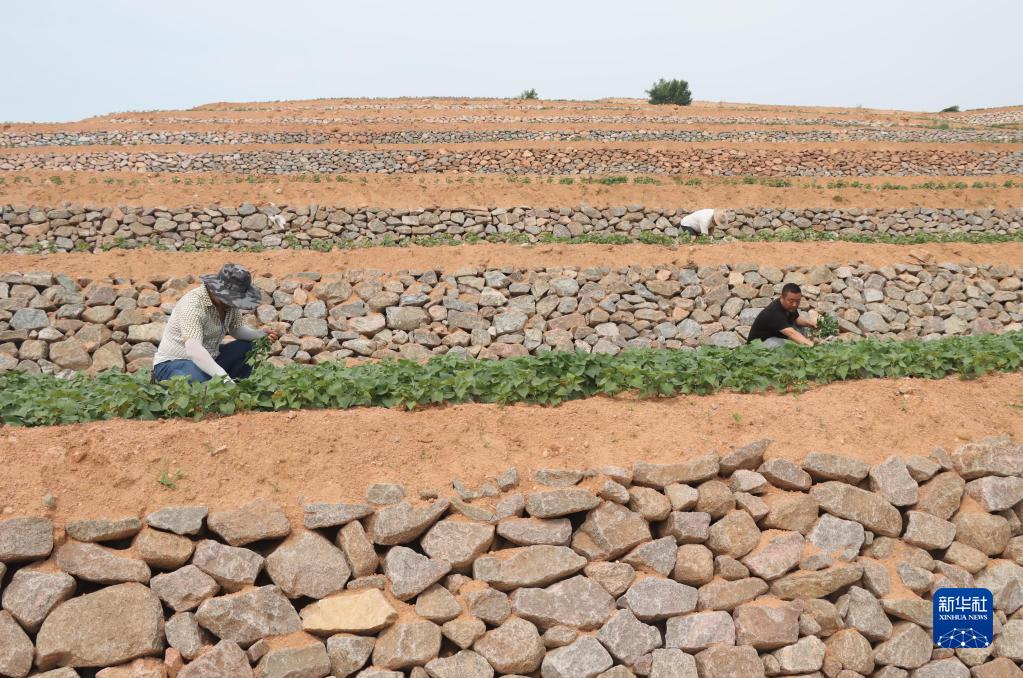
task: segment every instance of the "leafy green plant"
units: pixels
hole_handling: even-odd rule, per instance
[[[522,100],[536,100],[539,98],[536,90],[531,88],[523,91],[518,98]]]
[[[833,315],[827,314],[823,314],[818,319],[816,331],[816,336],[820,338],[827,338],[839,335],[839,327],[837,319]]]
[[[692,101],[692,96],[687,81],[678,79],[667,80],[662,78],[653,84],[651,88],[646,91],[648,95],[650,104],[670,104],[684,106],[690,105]]]
[[[265,364],[272,351],[272,346],[268,336],[263,336],[254,341],[246,357],[246,364],[252,367],[256,367]]]
[[[151,385],[147,373],[104,372],[94,378],[82,373],[68,379],[12,371],[0,375],[0,421],[9,425],[32,426],[75,423],[116,418],[146,419],[224,415],[253,410],[334,409],[369,406],[413,408],[460,402],[557,404],[572,399],[629,392],[645,397],[736,392],[786,391],[843,380],[874,378],[940,378],[955,374],[969,379],[994,371],[1023,370],[1023,331],[997,335],[954,337],[939,340],[830,342],[810,349],[791,343],[773,350],[757,343],[733,349],[706,346],[696,350],[632,350],[616,355],[559,352],[495,361],[442,355],[421,363],[401,359],[348,367],[341,361],[312,366],[263,367],[236,384],[219,381],[196,385],[180,377]]]

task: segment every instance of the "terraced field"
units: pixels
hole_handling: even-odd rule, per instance
[[[0,590],[17,600],[33,567],[69,591],[29,623],[17,601],[0,613],[0,676],[75,666],[82,674],[130,661],[159,675],[273,675],[289,662],[316,676],[479,675],[605,676],[828,675],[1014,675],[1023,660],[1023,447],[1023,257],[1023,108],[943,113],[699,103],[683,108],[622,99],[588,102],[469,99],[396,99],[218,103],[186,111],[121,112],[68,124],[5,123],[0,128],[0,433],[6,480],[0,524]],[[204,275],[230,260],[250,268],[263,299],[250,321],[279,331],[266,368],[239,385],[193,386],[148,384],[148,369],[173,304]],[[952,585],[989,587],[995,594],[996,642],[986,650],[933,648],[928,635],[933,592]],[[835,317],[839,333],[811,348],[746,346],[752,321],[788,281],[804,287],[804,313]],[[93,638],[94,655],[76,646],[75,600],[93,615],[154,605],[125,651]],[[191,605],[175,605],[151,573],[215,583]],[[680,226],[685,215],[708,206],[727,212],[728,224],[700,238]],[[377,627],[357,627],[349,603],[386,619]],[[217,570],[257,559],[250,577]],[[197,523],[186,531],[168,527],[167,516]],[[303,574],[319,558],[338,566]]]

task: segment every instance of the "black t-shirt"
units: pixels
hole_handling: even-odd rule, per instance
[[[762,341],[772,337],[785,338],[781,331],[787,328],[794,327],[799,311],[786,312],[782,306],[779,299],[775,299],[761,311],[755,320],[749,333],[748,339],[749,343],[758,339]]]

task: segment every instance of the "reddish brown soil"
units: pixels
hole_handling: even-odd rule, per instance
[[[197,502],[216,508],[235,506],[260,495],[280,502],[297,522],[302,501],[358,501],[369,483],[386,480],[406,484],[412,494],[427,487],[448,494],[455,475],[471,487],[513,465],[528,479],[528,470],[542,467],[583,468],[608,464],[630,465],[639,458],[664,463],[713,449],[720,452],[765,436],[775,440],[767,455],[798,460],[811,451],[831,451],[876,462],[891,454],[929,453],[936,445],[948,448],[997,433],[1023,437],[1023,417],[1012,406],[1023,401],[1023,374],[1009,374],[968,381],[875,380],[834,384],[796,395],[757,395],[723,394],[642,402],[629,398],[594,398],[553,407],[466,405],[407,412],[383,409],[246,414],[204,421],[115,421],[40,429],[0,428],[4,465],[3,515],[43,514],[42,498],[49,489],[57,499],[56,509],[50,512],[59,522],[74,517],[144,513],[159,506]],[[165,458],[171,475],[183,473],[174,490],[157,483]]]
[[[151,250],[112,250],[108,252],[35,255],[0,255],[0,272],[46,270],[86,278],[109,276],[140,278],[197,274],[217,269],[226,261],[240,262],[256,274],[279,276],[305,271],[328,273],[349,269],[377,269],[388,271],[436,269],[450,271],[467,266],[534,268],[564,266],[591,267],[668,266],[732,264],[746,262],[775,266],[867,263],[875,266],[926,261],[937,263],[968,262],[1023,266],[1023,243],[977,244],[928,244],[908,248],[904,246],[836,242],[828,243],[740,243],[691,246],[619,245],[531,245],[483,244],[435,247],[384,247],[326,252],[277,250],[255,253],[208,252],[176,253]]]
[[[597,207],[638,204],[654,207],[757,206],[799,208],[824,206],[874,208],[926,206],[936,208],[1007,208],[1023,206],[1023,188],[979,188],[932,190],[867,190],[849,187],[828,189],[829,179],[790,178],[791,187],[775,188],[759,185],[733,184],[719,178],[702,177],[700,186],[680,186],[661,176],[659,185],[629,183],[608,186],[581,183],[581,177],[574,177],[571,186],[531,176],[529,185],[496,175],[428,175],[389,177],[369,175],[345,175],[349,182],[298,180],[293,177],[263,177],[256,183],[235,183],[236,175],[214,173],[173,175],[180,181],[174,184],[170,175],[104,172],[46,172],[0,173],[6,182],[0,186],[0,203],[56,206],[66,201],[103,207],[121,205],[168,206],[223,204],[235,206],[244,202],[304,205],[365,205],[394,208],[412,208],[430,206],[488,207],[521,205],[554,207],[586,203]],[[988,177],[910,177],[858,179],[860,183],[880,187],[885,181],[906,186],[928,182],[958,182],[988,181],[1000,186],[1008,179],[1019,185],[1020,177],[996,176]],[[52,176],[60,177],[60,186],[49,181]],[[15,184],[16,177],[28,177],[32,183],[21,180]]]

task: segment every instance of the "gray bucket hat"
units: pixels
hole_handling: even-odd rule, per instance
[[[256,308],[261,300],[261,291],[252,285],[251,276],[248,270],[238,264],[228,263],[223,266],[218,274],[201,275],[200,278],[206,286],[209,292],[216,296],[218,300],[229,306],[243,310],[251,310]]]

